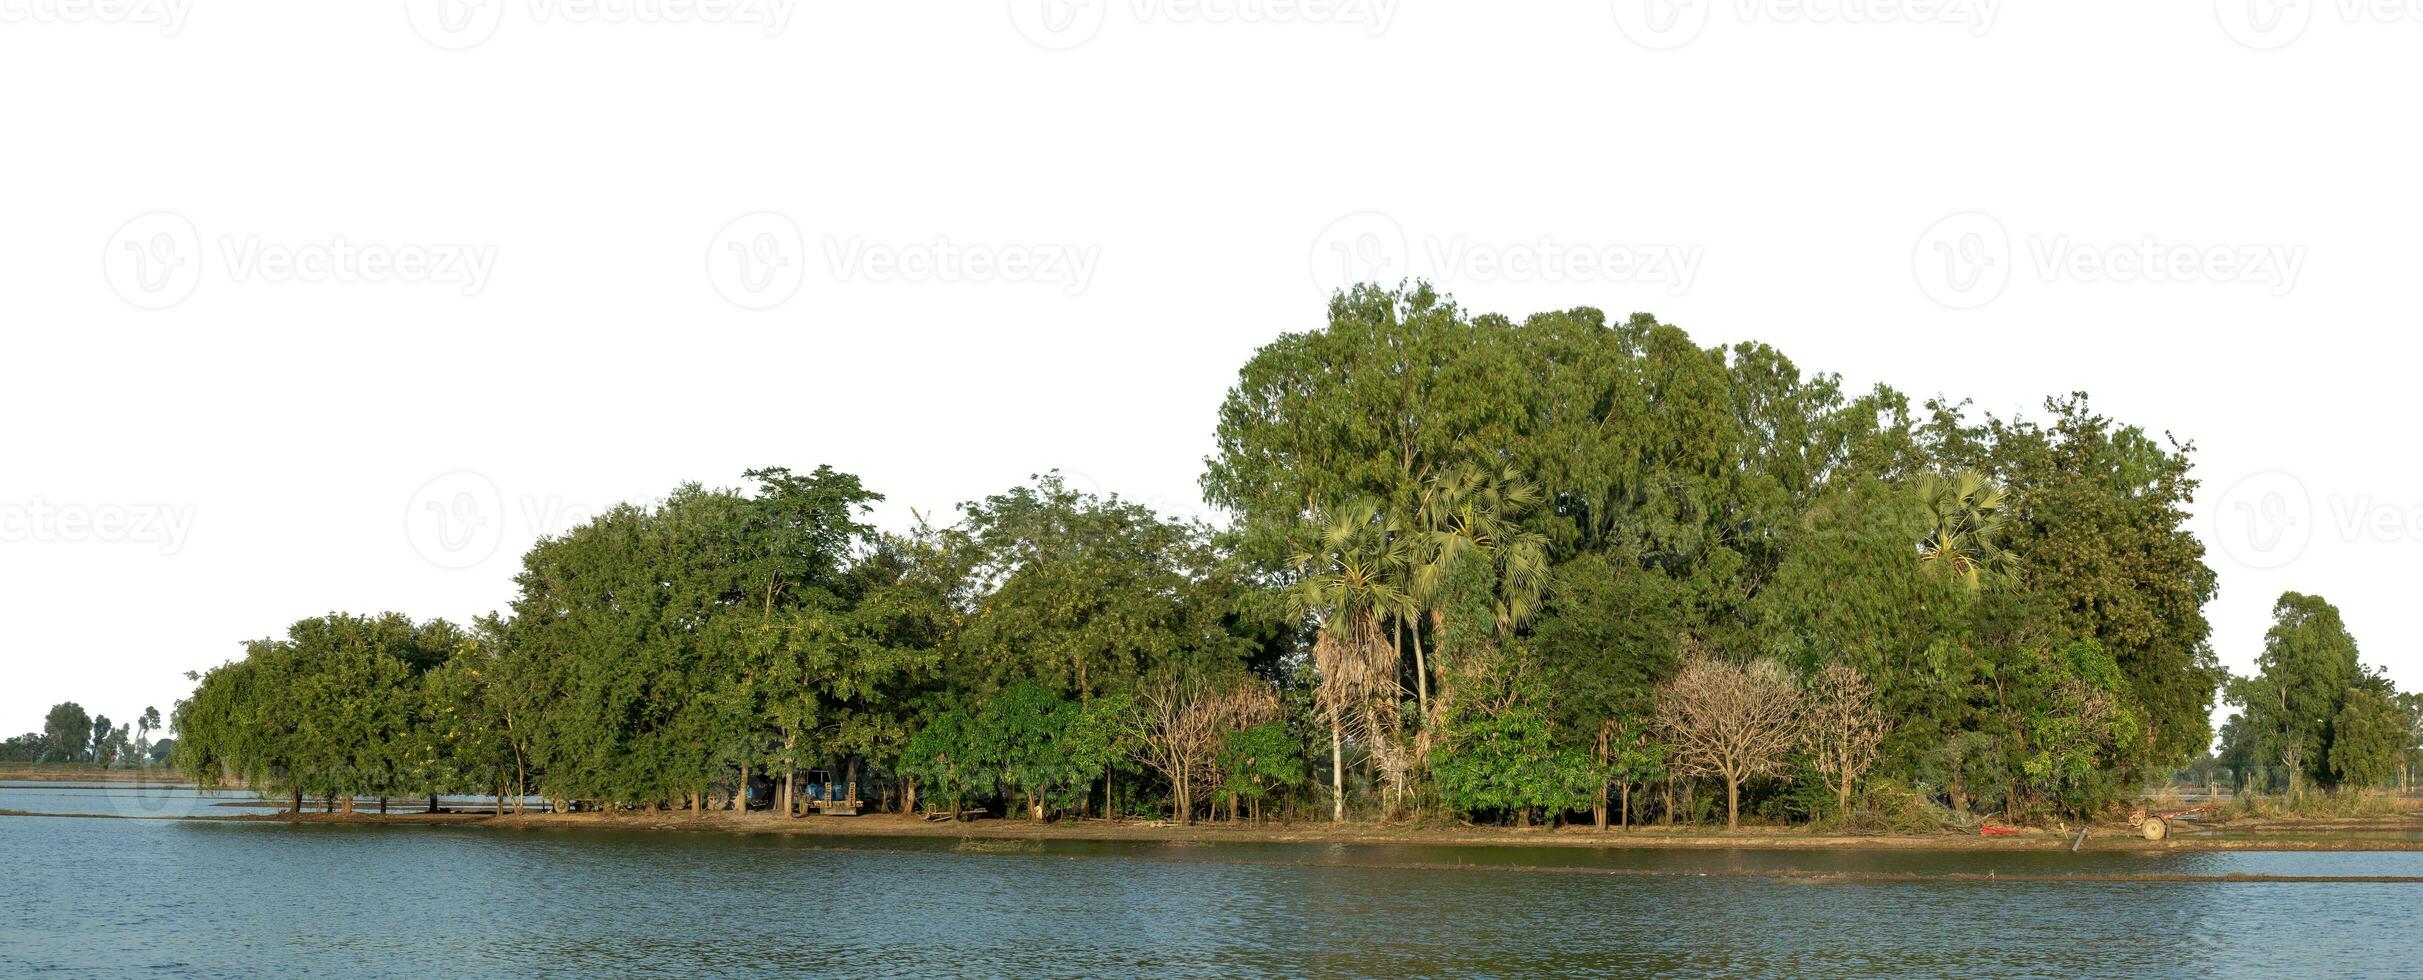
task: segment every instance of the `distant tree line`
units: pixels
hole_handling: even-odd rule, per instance
[[[78,763],[120,767],[149,765],[156,759],[155,747],[149,736],[163,727],[163,719],[156,707],[147,707],[133,724],[114,724],[106,715],[92,716],[78,703],[66,702],[54,705],[46,715],[43,730],[11,737],[0,743],[0,762],[37,763]]]
[[[472,792],[623,810],[761,805],[798,813],[817,795],[1019,815],[1373,819],[1443,814],[1491,822],[1840,820],[1917,804],[2024,819],[2089,812],[2191,763],[2213,744],[2208,713],[2224,683],[2203,613],[2215,580],[2186,524],[2191,446],[2095,415],[2083,394],[2047,400],[2044,419],[2002,418],[1880,387],[1858,394],[1756,342],[1703,349],[1672,325],[1579,309],[1516,319],[1466,312],[1422,285],[1336,295],[1325,329],[1282,336],[1253,355],[1222,404],[1202,489],[1232,520],[1218,530],[1043,477],[897,534],[864,523],[876,494],[838,470],[757,469],[741,489],[684,485],[657,502],[616,507],[526,554],[511,609],[466,625],[339,613],[302,622],[206,673],[174,713],[178,768],[205,778],[330,798]],[[2298,743],[2297,772],[2335,772],[2329,735]],[[2248,681],[2230,686],[2233,699],[2282,701],[2308,721],[2316,708]],[[2345,732],[2380,722],[2360,698]]]

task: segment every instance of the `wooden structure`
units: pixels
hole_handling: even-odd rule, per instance
[[[821,788],[807,802],[808,806],[821,815],[834,816],[855,816],[861,812],[864,803],[855,797],[854,786],[842,787],[844,792],[837,794],[831,772],[825,770],[813,770],[808,773],[808,781],[812,788]]]

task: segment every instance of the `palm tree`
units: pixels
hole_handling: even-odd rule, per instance
[[[2007,524],[2007,491],[1991,479],[1974,471],[1961,471],[1946,477],[1930,473],[1917,478],[1914,489],[1929,516],[1930,526],[1918,543],[1919,558],[1930,567],[1954,576],[1972,590],[1980,588],[1986,579],[2000,580],[2014,573],[2018,559],[2001,547],[2001,538]]]
[[[1407,595],[1396,583],[1409,559],[1405,540],[1391,535],[1375,504],[1361,503],[1337,510],[1325,520],[1317,509],[1307,529],[1316,542],[1313,549],[1293,556],[1299,578],[1288,594],[1295,612],[1314,618],[1318,628],[1313,657],[1320,680],[1320,700],[1329,717],[1332,734],[1333,821],[1344,820],[1342,748],[1349,709],[1360,709],[1367,734],[1377,735],[1378,717],[1372,707],[1376,699],[1396,685],[1396,655],[1381,625],[1384,617],[1406,615]]]
[[[1539,610],[1549,578],[1546,537],[1521,527],[1517,520],[1544,499],[1538,487],[1521,479],[1510,466],[1492,470],[1466,462],[1449,469],[1432,480],[1422,496],[1417,516],[1420,552],[1408,590],[1418,609],[1429,611],[1434,633],[1443,641],[1448,623],[1444,603],[1447,579],[1457,563],[1470,555],[1488,563],[1494,587],[1491,599],[1497,630],[1504,635],[1528,622]],[[1428,681],[1417,630],[1415,648],[1423,709],[1428,713]]]

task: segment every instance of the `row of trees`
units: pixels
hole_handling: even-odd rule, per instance
[[[2190,447],[2096,416],[2079,395],[2048,401],[2044,420],[1977,417],[1955,401],[1913,402],[1887,387],[1856,394],[1756,343],[1706,349],[1646,315],[1615,323],[1587,308],[1515,320],[1471,314],[1418,285],[1340,293],[1322,330],[1285,335],[1255,354],[1224,401],[1202,488],[1232,519],[1219,531],[1069,488],[1056,475],[962,507],[952,521],[883,534],[863,523],[875,494],[840,471],[758,470],[742,490],[684,486],[655,504],[622,506],[531,550],[511,610],[467,626],[338,615],[307,621],[205,675],[176,715],[181,766],[258,784],[341,796],[475,790],[622,806],[711,807],[770,775],[778,808],[796,808],[796,774],[822,768],[854,796],[862,780],[903,804],[994,805],[1023,813],[1424,814],[1521,822],[1588,814],[1600,824],[1757,813],[1785,820],[1849,815],[1872,787],[1893,784],[1959,810],[2084,811],[2186,763],[2211,743],[2207,714],[2223,677],[2206,643],[2213,576],[2185,525]]]
[[[133,724],[113,724],[106,715],[92,716],[77,702],[64,702],[53,706],[47,713],[42,730],[8,738],[0,744],[0,762],[47,763],[84,763],[120,767],[149,765],[156,756],[150,734],[163,728],[163,718],[155,707],[147,707]]]

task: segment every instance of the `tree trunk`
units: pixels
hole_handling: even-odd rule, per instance
[[[438,795],[433,793],[428,798],[428,813],[433,814],[437,813],[439,808],[439,802]]]
[[[342,796],[341,803],[341,814],[347,816],[353,815],[355,811],[355,797],[350,794]]]
[[[1609,781],[1602,775],[1593,812],[1595,829],[1602,832],[1606,830],[1608,825]],[[1601,772],[1605,773],[1610,752],[1610,733],[1607,726],[1603,724],[1599,733],[1597,749]]]
[[[1417,674],[1417,689],[1422,716],[1426,729],[1429,721],[1429,688],[1425,655],[1419,635],[1420,628],[1418,623],[1410,630]]]
[[[1618,829],[1628,829],[1630,784],[1627,780],[1621,787],[1618,815]]]
[[[292,788],[290,813],[298,815],[303,812],[303,804],[302,791],[298,785],[297,787]]]
[[[781,785],[779,805],[781,814],[786,818],[796,816],[796,795],[797,773],[795,769],[786,769]]]
[[[858,783],[857,779],[858,757],[854,754],[848,757],[847,772],[846,794],[843,799],[853,802],[858,800]]]
[[[1728,834],[1738,829],[1738,778],[1729,774],[1726,777],[1728,814],[1727,827]]]
[[[733,809],[745,815],[747,811],[750,783],[750,766],[746,761],[740,764],[739,783],[734,796]]]
[[[1332,732],[1333,754],[1332,778],[1333,800],[1333,822],[1343,823],[1344,817],[1343,775],[1342,756],[1342,727],[1334,703],[1329,710]]]

